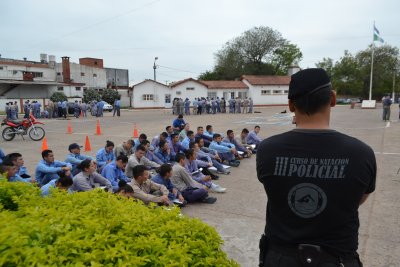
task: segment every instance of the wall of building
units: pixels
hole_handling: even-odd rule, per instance
[[[249,93],[248,97],[252,97],[254,105],[286,105],[288,102],[288,85],[272,85],[256,86],[250,85],[249,88]]]
[[[34,85],[24,84],[18,86],[14,88],[10,91],[6,93],[3,97],[12,99],[13,98],[49,98],[54,90],[58,88],[54,85]],[[0,84],[0,92],[5,92],[3,91],[9,90],[8,89],[10,85],[8,84]]]
[[[107,83],[106,80],[106,73],[105,69],[93,67],[82,65],[75,63],[70,63],[71,78],[73,83],[84,83],[84,87],[89,89],[94,88],[92,89],[102,88],[102,89],[106,88]],[[56,67],[57,82],[63,82],[62,69],[62,64],[57,62]]]
[[[42,73],[42,77],[36,77],[35,76],[34,81],[55,81],[55,73],[54,69],[49,68],[37,67],[32,67],[19,65],[15,65],[9,64],[10,65],[2,64],[0,61],[0,79],[19,80],[23,80],[23,71]]]
[[[129,89],[119,89],[117,90],[121,97],[121,106],[124,107],[130,107],[131,105],[131,96],[130,94],[131,90]],[[109,104],[114,104],[112,103],[111,103]]]
[[[129,76],[128,71],[129,70],[125,69],[105,68],[106,72],[106,81],[107,85],[121,87],[129,87]]]
[[[171,88],[161,84],[151,81],[146,81],[135,86],[134,86],[133,90],[132,99],[132,104],[133,108],[168,108],[172,107],[172,101],[173,97]],[[153,95],[153,100],[144,100],[144,95]],[[166,95],[171,95],[170,103],[166,103]]]
[[[187,81],[172,88],[172,97],[175,98],[183,98],[181,99],[189,98],[190,102],[194,100],[194,98],[203,97],[207,97],[208,88],[205,86],[196,82],[192,81]]]
[[[83,96],[83,87],[81,86],[65,85],[59,86],[51,87],[50,92],[50,96],[55,92],[62,92],[68,97],[78,97],[82,98]]]

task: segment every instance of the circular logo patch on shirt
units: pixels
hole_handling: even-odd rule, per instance
[[[292,211],[298,216],[304,218],[311,218],[316,216],[322,212],[325,208],[327,203],[327,198],[325,192],[319,187],[314,184],[308,183],[303,183],[295,186],[289,191],[288,198],[288,203]]]

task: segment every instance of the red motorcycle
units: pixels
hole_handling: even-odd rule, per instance
[[[44,123],[37,121],[33,115],[30,115],[29,118],[25,118],[22,120],[18,120],[4,119],[0,126],[6,125],[7,126],[2,132],[2,136],[5,141],[10,141],[14,139],[16,135],[20,135],[24,140],[23,136],[28,134],[31,139],[35,141],[38,141],[43,139],[45,135],[45,130],[39,126],[34,126],[37,124],[44,124]]]

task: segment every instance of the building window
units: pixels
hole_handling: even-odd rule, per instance
[[[81,87],[75,87],[76,91],[81,91]]]
[[[282,91],[280,90],[273,90],[273,94],[282,94]]]
[[[0,70],[3,70],[3,67],[1,65]]]
[[[81,72],[81,75],[82,77],[86,75],[85,74],[84,72]]]
[[[231,92],[231,99],[234,99],[235,97],[235,92]]]
[[[83,91],[86,92],[87,91],[87,87],[83,87]]]
[[[13,73],[14,75],[18,73],[18,71],[17,70],[13,70]]]
[[[287,94],[288,94],[289,91],[288,90],[284,90],[284,93]]]
[[[186,90],[189,91],[193,91],[196,89],[193,87],[187,87]]]
[[[181,95],[181,91],[176,91],[176,95]]]
[[[57,76],[60,76],[62,74],[59,72],[57,72]]]
[[[142,99],[145,101],[153,101],[154,99],[154,95],[152,94],[144,94],[143,96],[142,94]]]
[[[261,95],[267,95],[271,94],[271,91],[269,90],[261,90]]]
[[[247,98],[247,92],[238,92],[238,96],[240,99],[244,99]]]
[[[207,95],[210,99],[212,99],[210,98],[216,99],[217,95],[217,93],[215,92],[208,92]]]
[[[97,74],[93,74],[93,77],[97,77]]]
[[[165,103],[167,104],[171,103],[171,94],[165,94]]]
[[[43,73],[41,72],[32,72],[33,78],[42,77],[43,77]]]
[[[58,92],[59,91],[63,91],[65,89],[62,87],[57,87]]]

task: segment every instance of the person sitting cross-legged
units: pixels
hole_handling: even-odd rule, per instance
[[[132,153],[132,149],[134,145],[134,140],[130,139],[121,144],[116,146],[114,150],[114,154],[116,158],[117,157],[122,154],[123,155],[127,156],[129,159],[129,157]]]
[[[113,192],[117,191],[119,187],[118,185],[121,180],[128,182],[131,180],[125,176],[125,168],[128,162],[128,157],[124,155],[119,155],[116,159],[115,161],[109,163],[103,167],[101,174],[104,177],[110,182],[113,188]]]
[[[6,161],[10,160],[17,168],[17,173],[14,175],[17,177],[24,179],[25,181],[34,183],[36,182],[34,178],[27,173],[27,169],[24,165],[24,161],[22,155],[19,153],[10,153],[3,159]]]
[[[80,154],[81,148],[83,146],[79,146],[77,143],[73,143],[71,144],[70,144],[68,149],[70,153],[67,156],[65,162],[69,163],[72,165],[72,169],[71,172],[73,176],[77,174],[79,171],[77,168],[77,167],[83,160],[88,159],[92,159],[92,157],[85,155]]]
[[[160,166],[160,169],[159,173],[151,178],[152,181],[161,185],[163,185],[167,188],[169,192],[168,197],[170,201],[182,207],[186,204],[186,202],[184,198],[177,188],[173,185],[170,179],[172,175],[172,168],[170,164],[164,164]]]
[[[218,193],[222,193],[226,192],[226,188],[224,188],[212,182],[212,177],[209,175],[204,175],[198,167],[196,159],[196,153],[194,149],[190,149],[185,153],[186,159],[186,164],[185,166],[187,170],[191,175],[192,178],[199,183],[206,186],[207,187],[212,191]]]
[[[247,144],[251,145],[255,145],[256,146],[255,149],[257,149],[260,144],[262,140],[258,135],[258,134],[260,131],[260,126],[256,125],[254,128],[254,130],[249,133],[247,137]]]
[[[223,140],[223,142],[230,143],[234,145],[237,151],[239,151],[243,152],[243,157],[251,157],[252,153],[250,149],[248,149],[239,143],[235,138],[233,130],[229,130],[227,131],[227,135]]]
[[[105,178],[95,171],[97,167],[94,161],[89,159],[85,159],[78,165],[79,173],[73,177],[73,184],[70,189],[77,192],[88,191],[92,190],[97,187],[105,187],[106,191],[112,192],[112,186],[110,182]]]
[[[159,143],[159,147],[157,148],[156,149],[154,153],[163,163],[172,163],[172,158],[170,146],[167,141],[165,141],[161,140]]]
[[[51,180],[50,182],[45,185],[41,187],[41,192],[42,196],[47,196],[50,194],[51,188],[57,188],[61,190],[69,190],[69,189],[73,184],[73,179],[69,176],[67,176],[65,171],[62,171],[58,173],[59,178],[55,180]]]
[[[220,134],[214,134],[213,139],[209,147],[209,149],[214,150],[217,152],[222,161],[227,161],[230,166],[238,167],[240,165],[240,161],[235,160],[235,155],[237,152],[234,145],[229,143],[222,142],[222,138]]]
[[[43,158],[38,164],[36,168],[35,174],[36,180],[39,186],[42,186],[55,179],[58,179],[59,177],[57,173],[61,171],[68,171],[67,176],[71,176],[70,172],[72,168],[71,164],[66,162],[58,161],[54,159],[54,155],[52,150],[46,150],[42,151],[42,158]]]
[[[223,165],[216,159],[220,157],[213,154],[204,152],[200,149],[199,144],[198,142],[192,142],[189,144],[189,148],[193,149],[196,153],[197,161],[199,167],[207,168],[211,167],[215,167],[216,168],[218,173],[227,175],[231,172],[229,170],[225,169]]]
[[[145,156],[145,157],[151,161],[156,163],[160,165],[163,164],[163,161],[160,159],[158,157],[154,152],[154,148],[151,146],[149,141],[147,140],[143,140],[141,143],[142,146],[146,149]]]
[[[217,199],[213,197],[209,197],[208,194],[207,187],[199,183],[193,179],[185,167],[185,160],[186,158],[184,154],[179,153],[175,157],[177,164],[173,165],[172,174],[171,180],[173,184],[182,194],[184,198],[188,203],[201,202],[211,204],[215,203]]]
[[[114,147],[114,143],[111,141],[107,140],[106,143],[105,147],[100,149],[96,154],[97,168],[98,168],[100,172],[104,166],[109,163],[115,160],[115,156],[113,152]]]
[[[134,192],[132,187],[124,181],[120,180],[118,184],[118,190],[114,193],[117,195],[127,198],[133,198],[134,196]]]
[[[128,160],[128,163],[126,167],[125,173],[127,177],[132,178],[133,176],[133,168],[138,165],[142,165],[146,167],[148,169],[154,169],[160,167],[160,165],[156,163],[151,161],[145,157],[146,149],[143,145],[139,145],[136,149],[135,153],[130,156]]]
[[[9,160],[4,160],[0,166],[0,173],[4,175],[6,179],[10,182],[29,182],[24,179],[16,175],[17,173],[17,166],[16,166]]]
[[[149,179],[149,172],[144,165],[136,165],[132,170],[133,174],[133,178],[130,184],[132,186],[134,193],[134,198],[138,199],[142,201],[146,204],[152,203],[156,203],[160,205],[164,205],[168,206],[172,204],[168,197],[169,192],[167,188],[163,185],[158,184],[150,180]]]
[[[193,131],[189,130],[187,133],[187,136],[183,139],[182,144],[182,145],[185,149],[189,149],[189,144],[190,142],[194,142],[195,140],[195,136]]]

